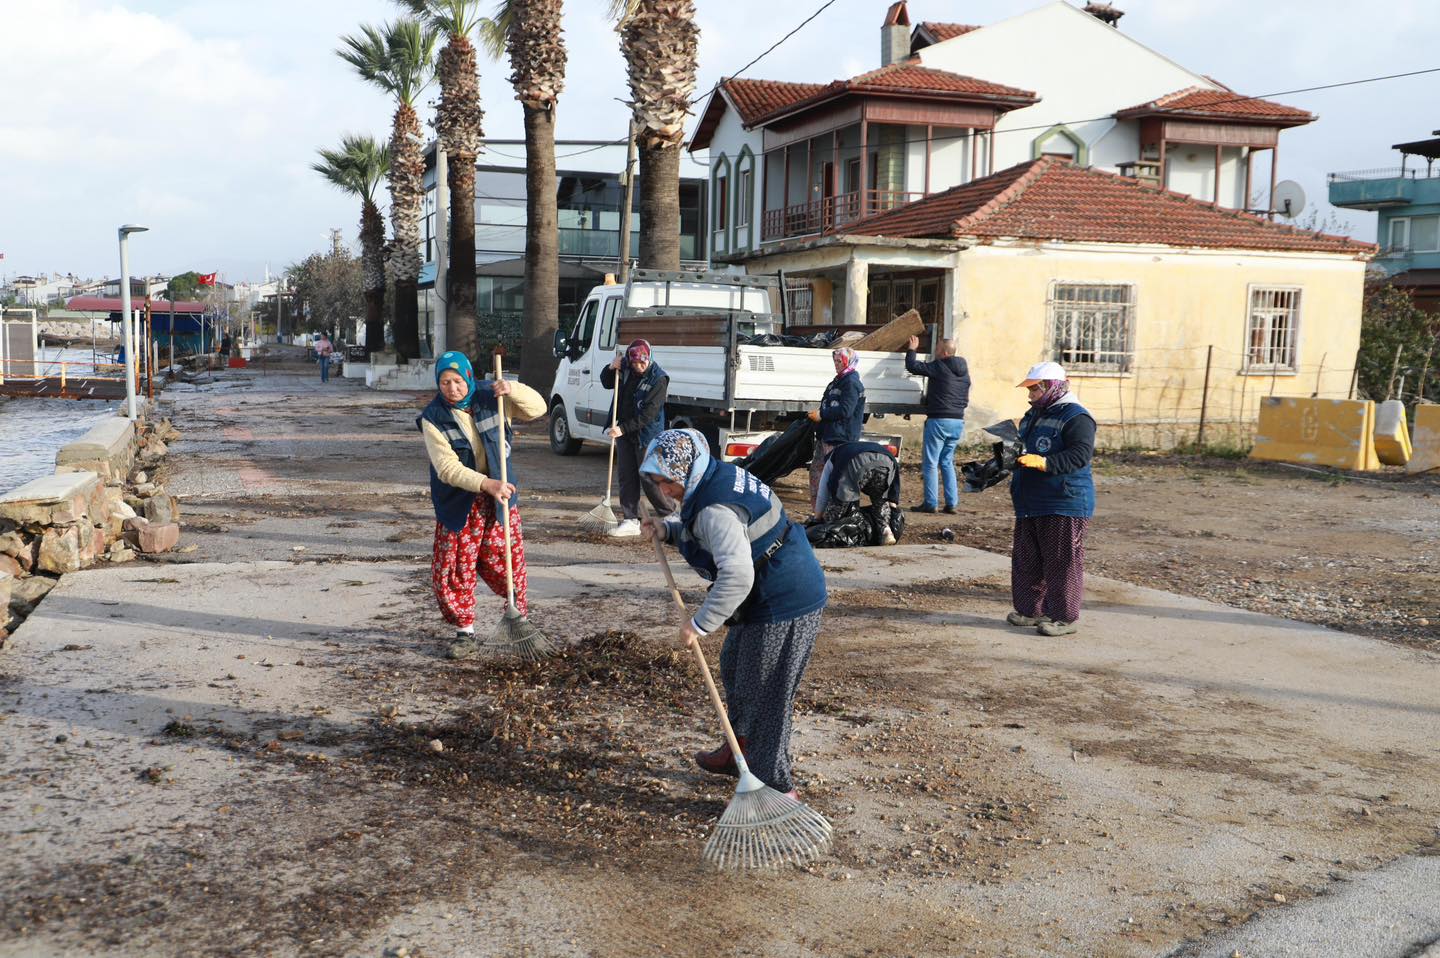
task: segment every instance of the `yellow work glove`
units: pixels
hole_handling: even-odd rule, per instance
[[[1047,471],[1047,466],[1045,458],[1036,454],[1025,454],[1017,457],[1017,464],[1024,467],[1036,469],[1042,471]]]

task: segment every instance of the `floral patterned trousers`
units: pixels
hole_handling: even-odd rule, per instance
[[[504,556],[504,528],[498,517],[497,503],[492,496],[478,493],[463,529],[453,533],[437,521],[435,531],[432,560],[432,585],[444,620],[459,628],[473,627],[475,617],[477,576],[498,596],[505,597],[507,593]],[[522,614],[528,614],[526,591],[526,568],[519,508],[510,508],[509,519],[516,606]]]

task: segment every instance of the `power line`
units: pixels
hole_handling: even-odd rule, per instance
[[[838,0],[827,0],[823,4],[773,44],[739,69],[733,74],[718,81],[698,99],[705,99],[712,95],[725,80],[734,79],[774,51],[835,3]],[[556,155],[557,160],[585,154],[612,146],[623,145],[627,142],[627,137],[598,144],[585,149]],[[520,160],[526,159],[525,155],[516,155],[494,150],[485,150],[495,155]]]

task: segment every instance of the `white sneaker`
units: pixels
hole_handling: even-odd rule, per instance
[[[640,524],[638,519],[624,519],[613,528],[608,531],[607,535],[611,537],[638,537],[641,533]]]

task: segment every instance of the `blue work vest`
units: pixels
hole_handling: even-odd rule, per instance
[[[1095,494],[1091,468],[1088,462],[1082,469],[1063,475],[1017,466],[1011,477],[1011,494],[1016,516],[1020,518],[1053,515],[1089,518],[1094,514]],[[1065,448],[1062,431],[1066,423],[1078,416],[1089,416],[1088,411],[1078,403],[1071,402],[1052,405],[1043,410],[1030,409],[1019,424],[1019,435],[1024,444],[1024,452],[1050,457],[1062,452]]]
[[[470,411],[490,469],[496,469],[501,457],[498,403],[489,388],[489,380],[477,382]],[[430,485],[433,505],[437,521],[451,532],[460,532],[465,526],[478,493],[445,484],[439,478],[432,464],[430,470]],[[456,422],[448,405],[438,393],[416,419],[417,428],[423,428],[422,422],[430,422],[442,432],[463,465],[472,470],[476,469],[476,456],[468,439]],[[516,478],[508,453],[512,445],[513,431],[507,424],[504,431],[507,480],[514,483]],[[518,493],[510,498],[509,508],[518,508]]]
[[[707,581],[713,581],[718,570],[714,558],[695,537],[691,527],[699,513],[712,504],[738,507],[746,526],[751,548],[751,562],[759,561],[776,542],[780,544],[757,574],[741,623],[750,624],[787,621],[824,607],[827,599],[823,572],[803,530],[795,528],[771,489],[747,472],[731,464],[711,460],[697,487],[684,497],[680,515],[682,531],[677,544],[682,557]]]
[[[645,373],[641,375],[632,395],[633,406],[629,409],[620,411],[620,420],[637,417],[649,396],[662,379],[668,377],[663,369],[652,359]],[[639,448],[643,451],[656,436],[666,428],[666,417],[663,404],[656,419],[644,426],[637,437]],[[621,369],[621,380],[616,385],[617,389],[634,374],[627,361]]]
[[[865,389],[858,372],[835,377],[827,386],[822,395],[821,404],[822,420],[818,423],[820,440],[831,445],[859,440],[863,426],[865,410]],[[846,418],[837,419],[824,417],[852,402],[854,407]]]

